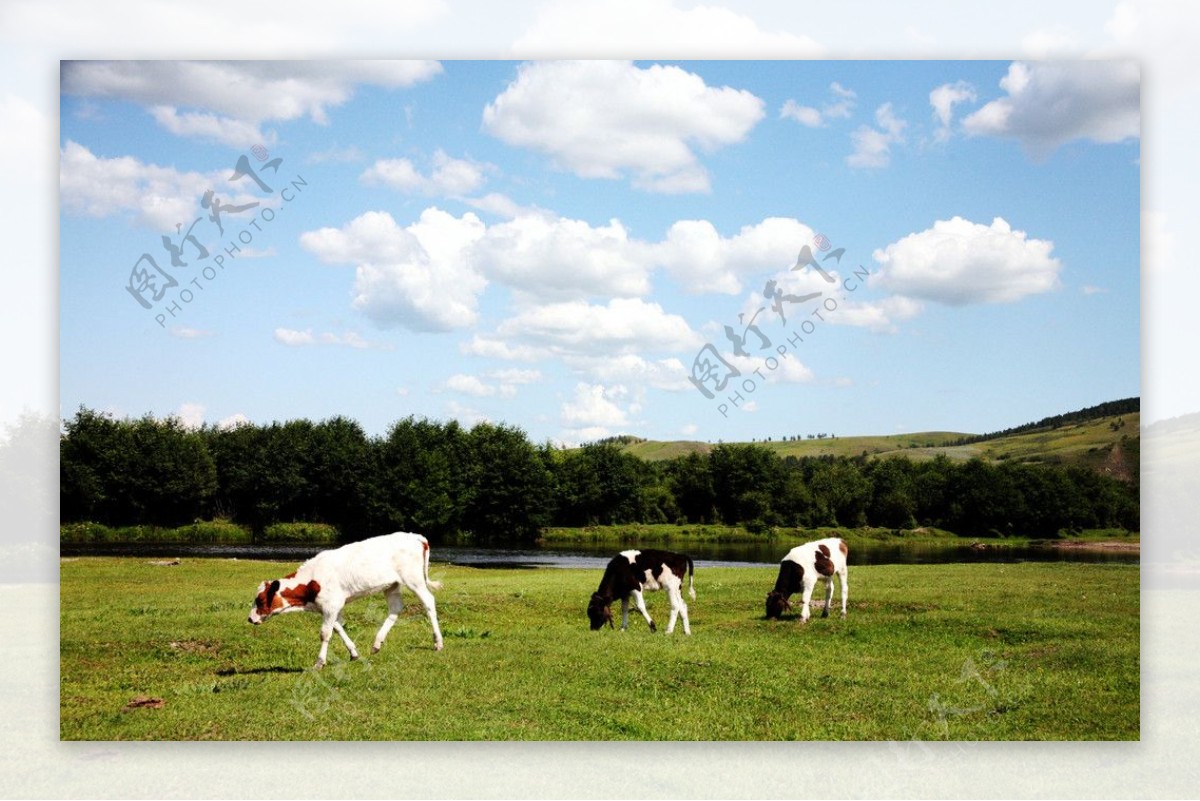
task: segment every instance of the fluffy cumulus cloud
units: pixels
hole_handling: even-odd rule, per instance
[[[60,152],[60,195],[62,204],[68,212],[99,218],[129,214],[137,223],[162,231],[174,231],[178,224],[187,223],[202,215],[200,203],[206,190],[215,189],[225,204],[237,205],[264,201],[263,196],[246,195],[240,188],[228,183],[229,170],[208,174],[182,171],[144,162],[132,157],[99,157],[86,147],[68,139]]]
[[[629,177],[635,187],[650,191],[672,193],[708,191],[710,179],[696,151],[707,152],[742,141],[764,115],[764,102],[749,92],[728,87],[709,87],[700,77],[677,66],[655,65],[644,69],[624,61],[550,62],[523,64],[513,82],[483,110],[484,129],[511,145],[529,148],[549,155],[558,167],[585,178],[615,179]]]
[[[464,254],[484,232],[485,225],[471,212],[459,218],[435,208],[429,208],[412,224],[403,228],[386,212],[367,212],[340,228],[324,228],[301,235],[301,245],[327,263],[356,265],[353,306],[383,327],[399,326],[418,331],[446,331],[471,326],[477,319],[478,298],[486,286],[486,279],[471,267]]]
[[[999,85],[1007,96],[990,102],[963,120],[964,131],[972,135],[1000,136],[1018,139],[1035,157],[1044,157],[1066,142],[1083,139],[1099,143],[1114,143],[1136,138],[1140,135],[1140,69],[1135,61],[1086,61],[1052,62],[1013,62]]]
[[[873,257],[881,265],[870,281],[871,285],[910,299],[927,300],[957,306],[976,303],[1004,303],[1052,290],[1059,286],[1060,261],[1052,256],[1053,242],[1030,238],[1023,231],[1015,230],[1002,218],[995,218],[989,226],[954,217],[950,220],[938,221],[929,229],[909,235],[874,252]]]
[[[723,237],[710,222],[703,220],[688,220],[676,222],[668,231],[665,239],[649,250],[654,262],[661,265],[689,292],[734,294],[741,291],[743,279],[749,275],[788,267],[795,262],[801,248],[812,241],[814,234],[811,228],[792,218],[768,218],[757,224],[744,227],[732,237]]]
[[[607,387],[601,384],[578,383],[576,387],[572,399],[561,405],[561,413],[564,424],[575,429],[597,428],[601,427],[607,429],[617,426],[626,426],[629,421],[627,411],[619,406],[618,402],[627,395],[627,389],[621,385]]]
[[[679,315],[667,313],[660,305],[635,298],[616,298],[601,306],[580,301],[547,304],[528,309],[502,322],[496,330],[500,341],[531,347],[537,352],[560,356],[620,356],[625,354],[686,351],[701,346],[700,338]]]
[[[537,214],[520,216],[510,221],[491,226],[476,247],[475,256],[481,269],[493,279],[521,291],[541,298],[562,299],[595,296],[631,297],[645,295],[650,291],[649,272],[651,268],[644,256],[644,248],[630,237],[622,224],[616,219],[603,226],[593,226],[583,221]]]
[[[434,155],[428,172],[423,173],[408,159],[381,159],[362,173],[359,180],[369,185],[384,185],[402,192],[454,198],[466,196],[477,191],[486,182],[486,174],[492,167],[469,160],[451,157],[440,149]]]
[[[432,78],[441,71],[440,63],[429,61],[340,61],[336,62],[296,61],[76,61],[64,62],[61,75],[62,92],[67,95],[121,99],[144,105],[163,128],[182,136],[197,136],[238,147],[271,142],[273,138],[260,130],[261,122],[288,121],[306,117],[318,124],[328,123],[328,110],[349,100],[358,84],[400,88]]]

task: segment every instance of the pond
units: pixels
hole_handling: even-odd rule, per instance
[[[1138,564],[1141,556],[1136,549],[1060,547],[1036,543],[1018,546],[984,543],[984,547],[974,547],[969,543],[920,542],[876,543],[859,543],[851,548],[851,564],[928,564],[974,562],[1006,563],[1025,562],[1102,562]],[[434,546],[433,561],[475,567],[551,567],[602,569],[615,552],[632,547],[628,545],[574,543],[530,549],[482,548]],[[287,562],[301,562],[324,548],[310,545],[232,545],[204,544],[109,543],[105,544],[63,544],[60,549],[61,556],[127,556],[157,558],[183,557],[252,559]],[[671,543],[664,547],[690,554],[699,566],[731,566],[776,565],[789,548],[791,544],[769,543],[706,543]]]

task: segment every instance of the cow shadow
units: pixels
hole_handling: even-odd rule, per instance
[[[241,669],[233,667],[221,668],[216,671],[216,675],[224,677],[239,675],[270,674],[271,673],[303,673],[304,669],[298,667],[271,666],[264,667]]]

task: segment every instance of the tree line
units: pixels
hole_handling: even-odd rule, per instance
[[[408,417],[393,424],[384,436],[367,436],[359,424],[344,417],[191,429],[174,418],[121,419],[82,408],[65,425],[60,440],[60,505],[62,522],[92,521],[109,525],[179,526],[200,519],[227,519],[259,531],[275,523],[298,521],[328,523],[350,540],[394,530],[416,530],[436,540],[508,545],[533,542],[543,527],[649,523],[736,523],[758,532],[774,526],[876,526],[894,528],[933,526],[970,536],[1054,536],[1064,529],[1119,527],[1138,530],[1138,488],[1083,468],[970,460],[845,457],[783,457],[757,444],[718,444],[708,451],[659,462],[644,461],[608,441],[570,450],[531,442],[521,428],[484,422],[467,429],[456,423]]]

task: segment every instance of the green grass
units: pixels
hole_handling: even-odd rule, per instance
[[[145,525],[112,527],[93,522],[68,523],[60,525],[60,542],[73,544],[134,543],[251,544],[253,540],[251,530],[247,527],[223,520],[199,521],[179,527],[166,527]]]
[[[1076,564],[994,564],[852,567],[849,619],[763,621],[762,599],[774,580],[774,568],[700,569],[696,575],[697,601],[691,601],[693,636],[664,635],[668,604],[662,593],[648,593],[647,602],[661,628],[655,635],[634,617],[628,631],[588,632],[583,609],[599,578],[598,570],[484,570],[435,564],[432,573],[446,584],[437,595],[446,647],[434,653],[427,621],[414,598],[380,654],[367,656],[374,631],[387,613],[383,597],[364,598],[347,606],[345,625],[365,657],[352,663],[335,637],[325,671],[311,672],[318,644],[316,615],[294,613],[251,627],[245,619],[258,581],[288,573],[295,565],[231,560],[186,560],[178,567],[158,567],[140,559],[84,558],[61,564],[60,664],[61,684],[60,733],[64,739],[734,740],[843,739],[1137,739],[1139,735],[1138,567]],[[163,700],[161,708],[124,709],[138,695]]]
[[[966,445],[951,444],[971,434],[936,431],[889,435],[844,437],[762,442],[757,443],[785,457],[842,456],[851,457],[863,454],[876,458],[902,456],[914,459],[930,459],[942,454],[954,461],[965,461],[977,456],[992,461],[1012,460],[1083,466],[1129,479],[1137,475],[1136,454],[1127,453],[1140,438],[1140,414],[1132,413],[1101,418],[1055,428],[1010,435]],[[692,452],[707,453],[714,447],[710,443],[690,441],[655,441],[645,440],[622,446],[628,452],[650,461],[672,459]],[[1122,436],[1133,442],[1121,445]],[[1121,421],[1125,425],[1114,429]]]

